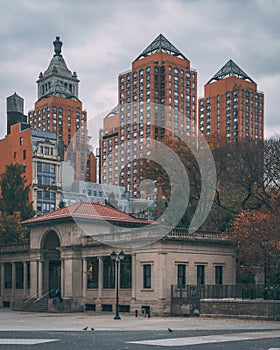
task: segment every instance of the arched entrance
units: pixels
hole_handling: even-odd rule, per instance
[[[60,247],[60,241],[58,236],[56,232],[53,230],[47,233],[44,238],[42,244],[44,255],[44,269],[43,288],[45,292],[50,291],[49,297],[53,298],[55,295],[55,291],[57,288],[61,288],[61,267],[60,252],[58,248]]]

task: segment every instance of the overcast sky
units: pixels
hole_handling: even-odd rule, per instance
[[[203,86],[229,59],[233,59],[258,85],[258,89],[265,93],[265,133],[267,137],[280,131],[279,97],[280,83],[280,0],[142,0],[136,1],[122,0],[118,1],[108,0],[2,0],[0,19],[1,44],[0,67],[0,108],[2,116],[0,120],[0,138],[4,137],[6,130],[6,97],[16,92],[25,99],[25,112],[33,108],[37,97],[37,86],[36,81],[40,72],[46,70],[53,55],[53,41],[58,35],[63,42],[62,53],[70,70],[76,71],[80,80],[80,91],[79,96],[95,130],[95,139],[98,130],[102,125],[102,115],[117,104],[117,80],[118,74],[131,68],[131,63],[155,38],[161,32],[191,61],[191,66],[197,70],[199,82],[199,96],[203,95]]]

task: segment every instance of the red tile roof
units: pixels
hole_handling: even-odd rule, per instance
[[[151,222],[143,219],[137,219],[126,213],[110,207],[97,203],[93,203],[80,201],[80,202],[74,204],[64,208],[59,209],[55,211],[51,212],[26,220],[21,223],[24,225],[34,224],[36,223],[54,220],[58,220],[70,218],[77,219],[86,219],[108,221],[121,222],[125,223],[140,224],[144,225],[151,224]]]

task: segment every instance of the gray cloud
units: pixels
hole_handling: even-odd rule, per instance
[[[6,97],[16,91],[25,99],[26,110],[33,108],[37,96],[36,83],[39,72],[46,70],[53,53],[52,42],[58,34],[63,42],[63,55],[70,69],[77,72],[80,79],[80,97],[95,125],[95,139],[98,134],[98,129],[102,124],[100,113],[113,107],[117,102],[117,77],[119,73],[130,68],[132,62],[137,56],[159,33],[163,33],[170,41],[190,59],[192,67],[197,69],[199,77],[199,95],[203,94],[203,86],[231,57],[249,75],[258,83],[258,88],[266,93],[266,136],[280,131],[280,119],[278,115],[278,99],[277,92],[280,81],[280,70],[278,59],[280,54],[279,27],[280,2],[276,0],[267,1],[263,0],[232,1],[214,0],[144,0],[140,1],[116,0],[91,1],[55,0],[14,0],[13,2],[5,1],[1,2],[0,26],[1,48],[0,64],[1,78],[0,110],[2,114],[0,125],[0,137],[4,136],[5,130]]]

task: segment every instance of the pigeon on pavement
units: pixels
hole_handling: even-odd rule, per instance
[[[88,329],[87,325],[84,329],[83,327],[83,330],[87,330]]]

